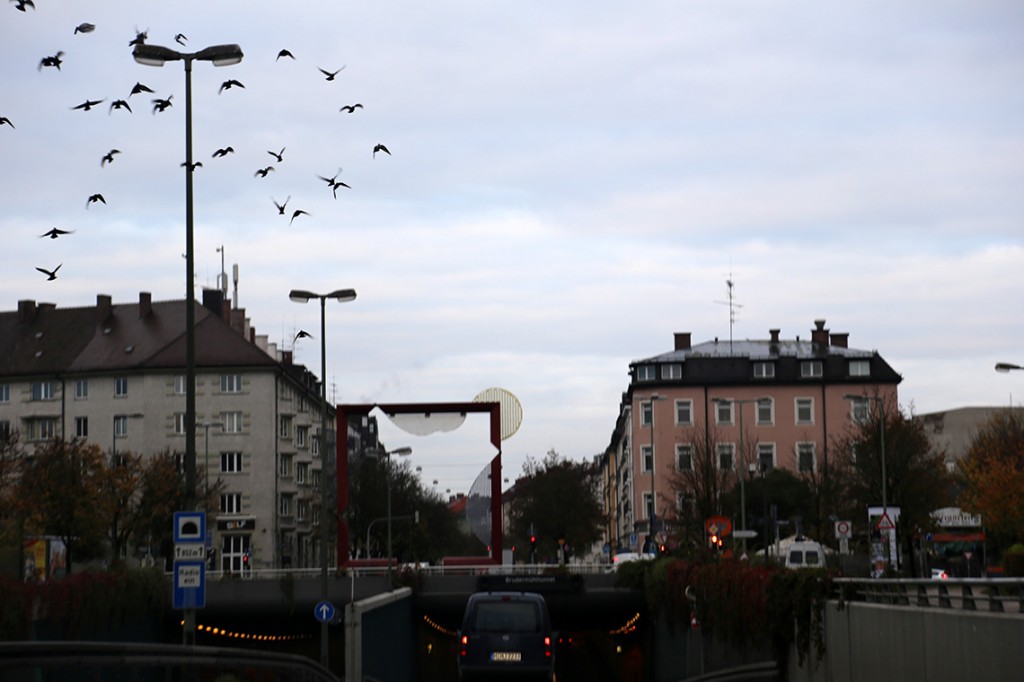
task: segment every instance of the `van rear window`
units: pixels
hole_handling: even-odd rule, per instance
[[[525,602],[482,602],[477,604],[471,629],[483,633],[538,633],[541,628],[540,615],[536,604]]]

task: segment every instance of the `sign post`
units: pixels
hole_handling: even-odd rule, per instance
[[[183,644],[194,644],[195,609],[205,608],[206,535],[206,513],[197,511],[180,511],[174,513],[173,526],[174,553],[172,598],[173,608],[185,611],[184,618]]]

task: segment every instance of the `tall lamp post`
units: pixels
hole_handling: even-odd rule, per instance
[[[745,479],[747,470],[745,458],[743,416],[743,404],[755,404],[759,405],[771,399],[763,397],[750,399],[740,399],[712,398],[712,402],[716,404],[735,404],[738,408],[738,413],[740,464],[739,468],[741,501],[740,528],[744,535],[741,539],[743,557],[747,554],[746,521]]]
[[[384,458],[386,462],[385,474],[386,480],[386,497],[387,535],[387,570],[388,583],[390,586],[392,549],[392,523],[390,459],[391,455],[408,456],[412,454],[412,447],[400,447],[400,448],[389,450],[380,449],[377,451],[378,455]]]
[[[646,402],[649,407],[650,413],[650,434],[651,466],[650,470],[651,480],[651,504],[649,517],[650,525],[649,540],[653,548],[655,542],[656,524],[656,500],[655,483],[656,479],[655,470],[655,435],[654,404],[656,401],[665,400],[667,397],[657,394],[652,394]]]
[[[184,460],[187,507],[192,511],[196,505],[196,412],[195,401],[196,397],[195,378],[196,370],[194,290],[194,257],[193,176],[194,168],[192,150],[191,78],[192,62],[196,60],[212,62],[214,66],[225,66],[239,63],[243,57],[242,49],[236,44],[215,45],[195,52],[184,53],[162,46],[143,43],[134,46],[133,57],[137,63],[152,66],[162,66],[169,61],[183,61],[185,76],[185,128],[186,218],[186,396],[185,425],[186,447]]]
[[[887,493],[887,475],[885,441],[885,406],[883,397],[879,396],[845,394],[844,399],[854,402],[865,402],[869,401],[877,403],[879,409],[880,429],[880,449],[881,471],[882,475],[881,486],[883,517],[888,518]],[[885,544],[885,559],[887,566],[890,562],[890,543],[887,536]]]
[[[1000,362],[995,365],[995,371],[1002,373],[1008,373],[1012,370],[1024,370],[1024,366],[1019,365],[1011,363]]]
[[[293,302],[306,303],[313,299],[318,299],[320,303],[321,375],[321,482],[320,544],[321,582],[321,599],[326,602],[328,598],[328,477],[327,416],[328,408],[326,390],[326,366],[325,305],[327,299],[333,299],[343,303],[353,301],[357,295],[355,289],[339,289],[326,294],[319,294],[309,291],[296,289],[289,292],[289,297]],[[322,621],[321,626],[321,665],[329,668],[329,642],[327,621]]]

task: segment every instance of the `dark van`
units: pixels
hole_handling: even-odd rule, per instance
[[[555,635],[552,631],[546,603],[540,594],[523,592],[482,592],[472,594],[467,603],[461,628],[458,633],[459,647],[458,667],[460,680],[487,679],[510,677],[521,679],[553,680],[555,657]]]

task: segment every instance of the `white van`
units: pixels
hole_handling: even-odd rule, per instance
[[[786,568],[821,568],[825,566],[825,553],[821,544],[811,540],[803,539],[792,542],[789,546],[784,557]]]

